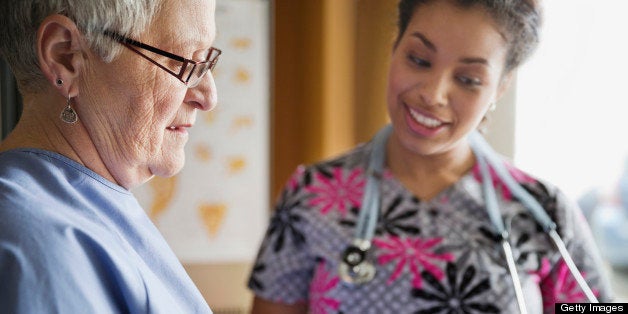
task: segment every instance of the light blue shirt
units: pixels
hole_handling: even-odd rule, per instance
[[[59,154],[35,149],[20,149],[0,153],[0,313],[211,313],[210,309],[174,254],[136,200],[132,193],[79,164]]]

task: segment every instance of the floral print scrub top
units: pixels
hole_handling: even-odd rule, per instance
[[[258,297],[270,301],[288,304],[307,303],[310,313],[320,314],[331,313],[519,313],[515,293],[499,238],[495,235],[484,205],[480,173],[477,165],[457,182],[429,201],[419,200],[386,170],[381,184],[382,204],[376,231],[368,257],[377,270],[373,280],[363,285],[349,285],[340,279],[338,269],[344,250],[352,242],[366,182],[365,170],[367,166],[371,147],[369,142],[338,158],[306,167],[299,167],[287,184],[279,199],[249,280],[249,286]],[[524,207],[512,197],[510,192],[495,175],[493,179],[505,227],[510,230],[510,238],[529,313],[553,313],[555,302],[586,302],[586,298],[553,245]],[[610,293],[601,262],[588,227],[575,203],[570,202],[554,187],[539,181],[510,166],[510,172],[519,183],[538,200],[558,226],[558,230],[581,273],[601,302],[610,302]]]

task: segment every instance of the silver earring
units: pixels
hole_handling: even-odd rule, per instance
[[[491,111],[491,112],[495,110],[496,108],[496,103],[494,102],[492,103],[491,103],[489,107],[489,111]]]
[[[62,86],[63,84],[63,80],[61,78],[57,78],[56,80],[56,84],[59,86]]]
[[[67,105],[63,110],[60,115],[60,119],[64,122],[68,124],[73,124],[77,122],[78,120],[78,116],[76,112],[71,106],[71,97],[68,96]]]

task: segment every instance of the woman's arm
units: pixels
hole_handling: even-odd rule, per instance
[[[600,256],[591,231],[584,216],[574,201],[567,198],[561,191],[556,191],[555,196],[549,198],[551,202],[544,204],[544,208],[556,208],[556,222],[562,238],[574,262],[595,296],[602,302],[611,302],[613,297],[603,260]],[[566,263],[562,259],[558,259],[551,267],[548,261],[541,261],[548,264],[546,268],[549,273],[545,275],[540,284],[541,291],[543,296],[544,313],[554,313],[554,303],[561,302],[588,302],[587,298],[574,277],[570,272]],[[559,253],[554,253],[556,257]]]

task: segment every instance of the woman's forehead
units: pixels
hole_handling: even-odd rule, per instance
[[[404,36],[416,38],[418,33],[425,37],[434,45],[436,49],[448,47],[481,54],[490,54],[495,49],[505,48],[507,44],[490,15],[484,10],[478,7],[462,8],[447,1],[434,1],[421,6],[413,14],[406,30]]]
[[[160,40],[170,41],[188,46],[195,46],[211,45],[216,35],[215,14],[215,0],[165,0],[162,8],[147,33],[153,34]]]

